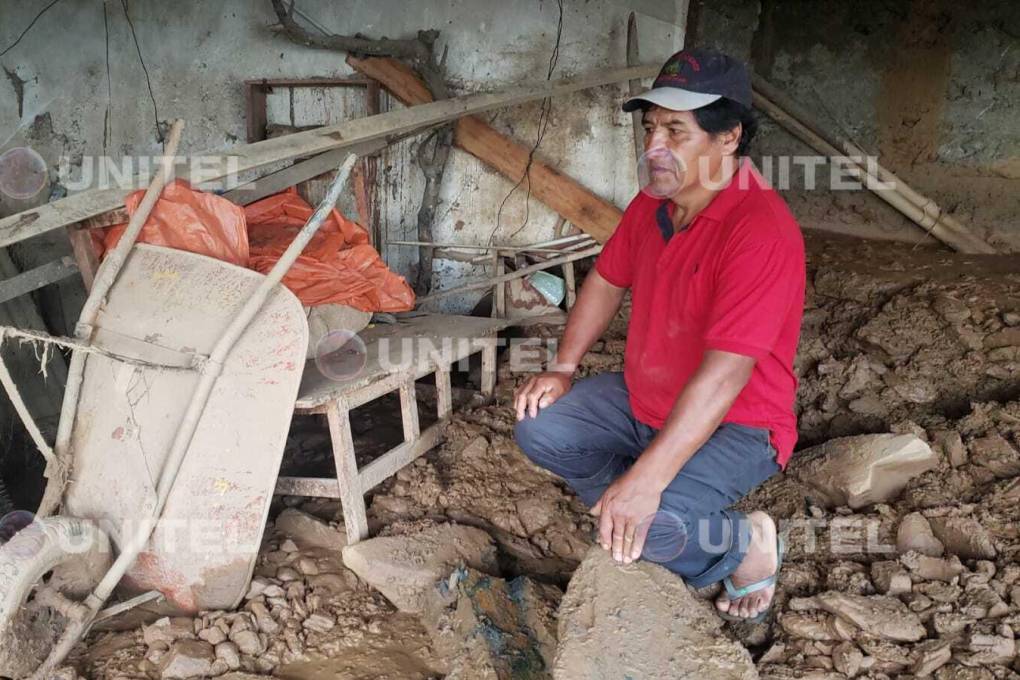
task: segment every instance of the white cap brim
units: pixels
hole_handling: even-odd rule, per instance
[[[638,109],[644,104],[651,104],[675,111],[687,111],[697,109],[712,103],[722,98],[722,95],[699,93],[672,87],[661,87],[652,89],[625,101],[622,107],[624,111],[631,112]]]

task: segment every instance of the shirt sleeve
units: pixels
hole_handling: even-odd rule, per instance
[[[630,204],[622,216],[616,229],[605,244],[595,263],[596,271],[612,285],[623,288],[629,288],[633,283],[635,264],[637,253],[637,228],[642,215],[646,212],[643,197],[640,193]]]
[[[803,251],[793,241],[777,240],[743,248],[726,259],[716,281],[716,290],[708,321],[705,339],[706,348],[726,351],[761,359],[771,352],[784,326],[792,304],[798,299],[798,292],[804,287],[805,271]]]

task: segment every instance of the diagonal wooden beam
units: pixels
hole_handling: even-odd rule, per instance
[[[657,64],[607,69],[555,81],[517,85],[495,93],[477,93],[347,121],[338,124],[235,147],[225,151],[183,159],[183,167],[193,169],[184,175],[194,184],[224,179],[231,175],[300,156],[308,156],[409,132],[466,116],[635,78],[651,77],[658,69]],[[0,247],[66,226],[123,206],[125,197],[132,189],[115,188],[88,190],[0,220]]]
[[[621,210],[560,171],[534,157],[530,169],[531,194],[540,201],[600,242],[604,242],[614,231],[622,215]],[[473,155],[514,182],[519,181],[527,169],[530,150],[494,128],[475,115],[459,118],[455,126],[454,145]],[[395,59],[380,57],[361,58],[348,57],[347,62],[358,71],[378,81],[402,102],[415,108],[431,105],[433,98],[425,83],[409,66]]]

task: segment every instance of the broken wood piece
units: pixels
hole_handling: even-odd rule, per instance
[[[206,157],[199,163],[189,162],[196,157],[190,157],[184,164],[193,170],[186,177],[194,186],[297,157],[314,155],[337,149],[349,149],[361,143],[389,138],[474,114],[516,105],[634,78],[650,77],[658,71],[658,65],[644,65],[638,67],[603,69],[570,78],[517,85],[495,93],[476,93],[401,110],[346,121],[317,129],[235,147]],[[131,189],[115,188],[89,190],[0,219],[0,247],[8,245],[122,207]],[[603,240],[613,231],[621,213],[614,207],[605,203],[597,219],[587,221],[597,224]]]
[[[551,166],[533,157],[530,168],[530,189],[533,196],[599,241],[604,242],[614,231],[622,215],[622,211]],[[524,175],[529,161],[530,149],[514,141],[475,116],[466,116],[458,120],[455,126],[454,145],[473,155],[515,182]],[[414,110],[423,105],[436,106],[426,85],[410,67],[395,59],[374,57],[362,59],[348,56],[347,62],[358,71],[381,82],[391,93]],[[653,72],[635,73],[631,77],[645,77]]]

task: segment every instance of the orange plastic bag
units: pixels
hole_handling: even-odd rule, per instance
[[[245,267],[249,267],[249,245],[244,212],[242,208],[219,196],[195,190],[182,180],[177,180],[165,187],[136,240],[140,242],[183,250],[208,256]],[[97,250],[102,254],[114,248],[126,229],[126,224],[114,226],[100,233]],[[129,215],[133,215],[145,194],[143,189],[129,195],[124,201]]]
[[[369,242],[368,233],[363,227],[345,218],[334,208],[305,250],[284,277],[283,282],[307,306],[331,303],[342,304],[367,312],[393,312],[411,310],[415,301],[414,292],[402,277],[389,270]],[[250,243],[249,267],[262,273],[269,271],[313,212],[313,208],[292,188],[244,207]]]

